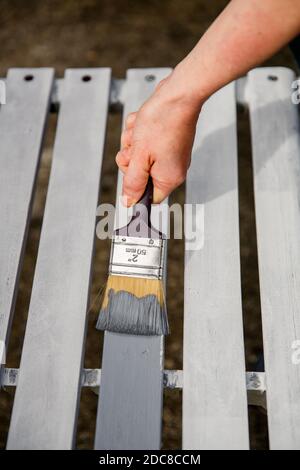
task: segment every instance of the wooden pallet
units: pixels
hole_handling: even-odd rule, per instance
[[[170,69],[130,69],[125,80],[112,80],[110,69],[67,69],[64,79],[55,80],[53,69],[10,69],[6,79],[6,104],[0,107],[0,343],[5,348],[8,343],[23,255],[43,140],[50,104],[58,105],[58,120],[51,173],[21,361],[19,370],[6,368],[3,360],[1,371],[1,386],[17,386],[7,445],[7,449],[72,449],[74,445],[81,386],[100,387],[95,443],[95,449],[159,449],[161,444],[162,400],[163,387],[183,388],[183,449],[245,449],[249,447],[247,402],[257,404],[267,406],[270,445],[272,449],[300,449],[300,367],[291,358],[300,339],[300,164],[299,121],[296,107],[291,100],[291,84],[295,77],[291,70],[283,68],[255,69],[242,79],[225,87],[207,101],[199,119],[191,167],[188,173],[186,203],[199,203],[203,215],[199,229],[203,238],[201,246],[191,251],[187,240],[185,259],[184,356],[183,371],[164,371],[164,342],[162,337],[138,337],[105,333],[102,370],[83,370],[85,334],[99,186],[109,104],[123,105],[124,116],[138,108],[152,92],[156,84],[169,73]],[[240,275],[236,109],[236,100],[249,107],[251,124],[258,251],[265,364],[265,373],[245,372]],[[122,186],[120,176],[117,194]]]

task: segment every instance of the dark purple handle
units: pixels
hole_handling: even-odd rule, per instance
[[[133,216],[135,217],[137,216],[141,218],[146,222],[150,224],[151,208],[151,207],[153,200],[153,182],[151,177],[149,177],[145,190],[141,198],[138,202],[133,208]],[[143,206],[145,210],[140,211],[142,205]]]
[[[139,237],[146,238],[161,238],[161,234],[156,229],[151,226],[151,207],[153,199],[153,182],[150,176],[145,190],[141,198],[138,202],[133,208],[133,213],[132,218],[127,226],[116,230],[116,235],[125,236]]]

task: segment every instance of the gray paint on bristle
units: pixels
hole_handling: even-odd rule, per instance
[[[158,335],[165,335],[169,334],[169,328],[166,309],[165,305],[161,305],[156,296],[152,294],[139,298],[131,293],[123,291],[115,292],[112,288],[108,294],[108,303],[106,308],[100,310],[96,327],[100,330],[137,335],[145,335],[149,336]]]

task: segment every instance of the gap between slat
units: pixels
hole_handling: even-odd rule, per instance
[[[249,114],[247,108],[237,105],[238,150],[239,203],[240,248],[242,301],[245,348],[246,369],[251,370],[256,370],[263,357],[263,349],[261,315],[259,283],[257,251],[253,183],[253,174]],[[263,449],[268,448],[268,432],[266,414],[256,407],[250,405],[248,409],[249,415],[250,448]]]

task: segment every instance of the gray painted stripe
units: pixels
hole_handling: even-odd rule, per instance
[[[159,449],[161,444],[162,399],[163,383],[163,337],[132,336],[106,332],[105,334],[100,393],[98,409],[95,442],[95,449]],[[128,71],[124,94],[125,103],[124,116],[131,112],[136,111],[151,93],[155,85],[170,72],[170,69],[133,69]],[[120,194],[122,179],[119,174],[118,194]],[[164,231],[166,232],[168,222],[164,219]],[[155,81],[146,80],[150,76],[155,76]]]

